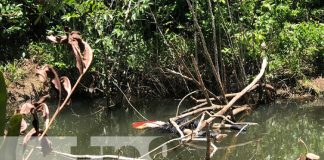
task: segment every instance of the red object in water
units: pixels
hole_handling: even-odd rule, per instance
[[[136,122],[132,123],[132,127],[134,128],[138,128],[146,123],[148,123],[157,122],[153,120],[149,121]]]

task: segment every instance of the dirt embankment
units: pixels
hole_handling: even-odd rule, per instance
[[[320,97],[324,95],[324,78],[321,76],[318,77],[309,79],[310,80],[299,80],[297,85],[298,86],[293,88],[289,86],[283,87],[276,90],[277,96],[278,97],[285,99],[288,99],[300,101],[311,101],[315,99],[316,97]]]
[[[45,89],[43,85],[38,79],[35,73],[36,69],[38,65],[34,63],[30,60],[24,60],[17,66],[24,71],[24,77],[19,80],[9,83],[8,87],[8,91],[9,99],[8,103],[20,104],[26,101],[30,101],[40,96],[47,94],[49,89]],[[314,99],[314,94],[323,95],[324,91],[324,77],[318,77],[313,79],[305,81],[298,81],[301,87],[299,92],[295,92],[296,89],[293,89],[288,86],[284,89],[277,89],[277,94],[279,98],[295,99],[303,101],[304,100],[310,100]]]
[[[315,92],[320,93],[318,94],[323,94],[324,92],[324,79],[323,77],[319,77],[314,79],[313,79],[308,82],[310,83],[306,83],[306,88],[308,85],[308,88],[311,88],[315,90]]]
[[[23,102],[34,99],[40,95],[47,92],[43,87],[43,83],[39,81],[35,71],[38,64],[34,64],[31,60],[24,60],[16,67],[19,67],[19,69],[23,70],[23,74],[21,79],[10,82],[9,83],[7,88],[8,96],[8,103],[10,104],[14,103],[15,104],[20,104]],[[8,74],[10,73],[4,73],[6,74],[4,75]]]

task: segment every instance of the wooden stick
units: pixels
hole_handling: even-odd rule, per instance
[[[59,112],[61,111],[66,104],[70,98],[72,94],[81,80],[83,76],[86,72],[85,70],[79,77],[73,87],[71,91],[67,96],[64,101],[60,106],[55,112],[51,119],[50,120],[48,125],[45,129],[41,136],[39,138],[39,142],[47,132],[50,127],[54,121]]]
[[[138,158],[141,159],[153,152],[158,149],[169,143],[171,143],[171,142],[180,140],[188,136],[187,134],[187,136],[175,138],[170,140],[166,142],[165,142],[152,150]]]
[[[232,111],[233,113],[233,115],[237,115],[239,113],[247,110],[251,110],[250,106],[249,108],[248,105],[244,105],[244,106],[237,108],[236,108]]]
[[[199,91],[197,90],[194,91],[189,93],[185,96],[182,98],[177,107],[176,116],[178,116],[180,106],[184,100],[185,99],[189,96]]]
[[[203,106],[207,105],[207,102],[203,102],[205,103],[202,103],[193,107],[186,110],[181,113],[182,114],[187,113],[200,108],[205,107]]]
[[[212,104],[209,98],[209,95],[207,91],[202,78],[200,73],[198,65],[193,55],[191,55],[192,62],[194,66],[194,70],[198,78],[198,79],[200,86],[201,89],[204,95],[209,106],[213,105]]]
[[[226,103],[227,101],[225,97],[225,93],[223,87],[223,85],[219,76],[217,76],[217,71],[212,60],[209,52],[208,51],[207,46],[203,33],[199,24],[198,25],[198,20],[196,14],[196,13],[193,8],[191,4],[190,0],[186,0],[190,10],[193,16],[193,18],[194,24],[197,30],[200,37],[202,43],[204,56],[212,70],[213,75],[216,81],[216,85],[218,89],[218,90]]]
[[[274,87],[269,84],[261,84],[261,86],[262,86],[269,90],[274,92],[275,91]],[[231,94],[226,94],[225,97],[227,98],[231,98],[237,95],[238,94],[240,93],[229,93]],[[255,84],[248,92],[254,91],[254,90],[260,86],[260,84]],[[195,101],[197,103],[206,102],[206,99],[199,99]],[[213,101],[216,99],[214,98],[210,98],[211,101]],[[219,96],[217,96],[217,98],[222,98]]]
[[[263,58],[263,61],[262,66],[260,72],[253,81],[240,92],[226,105],[219,111],[214,115],[223,115],[235,102],[247,92],[260,80],[264,73],[267,65],[267,58]],[[199,131],[206,126],[206,123],[210,123],[217,117],[211,117],[205,121],[204,122],[201,126],[196,128],[194,132],[194,133],[198,133],[198,131]]]
[[[211,156],[210,149],[211,143],[211,141],[210,138],[211,140],[210,135],[210,125],[208,122],[206,129],[206,137],[207,141],[206,144],[206,155],[205,160],[210,160]]]

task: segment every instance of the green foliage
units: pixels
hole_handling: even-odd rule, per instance
[[[64,26],[68,26],[72,30],[80,31],[92,47],[94,51],[94,61],[92,71],[98,71],[102,77],[100,84],[105,87],[109,84],[105,78],[108,77],[109,71],[113,66],[114,77],[119,77],[122,71],[129,71],[146,73],[150,74],[157,68],[177,68],[176,54],[180,53],[187,57],[197,51],[199,61],[203,63],[201,39],[197,37],[197,46],[195,46],[194,39],[195,30],[193,26],[192,15],[185,0],[168,1],[156,1],[146,0],[136,1],[130,0],[120,1],[86,0],[82,1],[70,0],[56,1],[58,0],[33,2],[35,1],[2,0],[0,21],[1,27],[1,37],[4,41],[0,46],[0,61],[12,60],[13,58],[28,57],[41,64],[50,64],[61,70],[73,68],[76,64],[70,60],[74,57],[65,46],[54,46],[45,42],[45,36],[50,34],[65,35]],[[237,57],[242,58],[248,74],[254,73],[253,68],[258,68],[256,63],[260,57],[266,55],[270,61],[269,67],[270,71],[268,77],[275,80],[285,77],[298,79],[315,73],[316,65],[315,61],[323,56],[323,6],[319,0],[302,0],[298,1],[290,0],[283,1],[271,0],[258,1],[254,0],[237,1],[213,0],[212,4],[215,20],[218,50],[223,56],[225,67],[230,74],[237,62]],[[210,15],[207,1],[194,1],[193,4],[202,30],[205,36],[208,49],[212,54],[213,38]],[[5,62],[8,66],[1,69],[10,72],[19,74],[7,76],[12,80],[21,78],[14,61],[9,63]],[[206,68],[203,74],[209,76],[210,72]],[[266,49],[260,47],[262,43],[266,44]],[[166,45],[167,41],[171,46]]]
[[[8,132],[7,136],[18,136],[20,135],[20,131],[22,116],[21,114],[17,114],[13,115],[11,118],[10,116],[8,127]]]
[[[13,62],[5,64],[6,65],[0,66],[0,71],[2,71],[6,76],[6,83],[9,84],[13,82],[16,82],[22,79],[26,76],[26,72],[28,72],[22,68],[23,66],[23,62],[20,60],[14,60]]]
[[[0,136],[3,136],[5,127],[6,117],[6,110],[7,98],[7,94],[5,80],[2,72],[0,70]]]
[[[27,50],[28,48],[28,52],[31,58],[32,59],[38,63],[42,65],[43,64],[52,64],[53,61],[55,61],[55,59],[53,55],[53,48],[50,46],[54,46],[53,45],[46,43],[41,42],[39,43],[37,43],[33,42],[29,44]]]
[[[24,36],[27,31],[29,30],[28,23],[28,19],[24,13],[23,8],[23,4],[21,3],[16,3],[10,0],[1,0],[0,7],[0,37],[1,41],[0,46],[0,53],[1,55],[0,60],[4,60],[13,58],[18,58],[24,54],[19,53],[19,56],[16,55],[18,50],[20,50],[22,45],[23,45],[24,40],[19,38]]]
[[[66,46],[62,46],[58,45],[59,46],[53,46],[52,44],[44,42],[33,42],[31,43],[30,43],[27,49],[28,54],[32,60],[36,62],[41,65],[48,64],[49,64],[60,70],[64,70],[73,67],[71,66],[75,66],[74,61],[71,61],[72,58],[73,60],[73,56],[69,51]]]
[[[261,43],[265,42],[267,46],[266,54],[270,59],[270,63],[269,65],[270,71],[268,75],[271,79],[275,79],[283,77],[299,79],[311,74],[315,73],[316,66],[314,66],[317,55],[323,52],[323,36],[324,30],[322,22],[313,19],[318,19],[317,15],[311,13],[319,10],[323,10],[323,6],[318,9],[315,7],[311,8],[306,6],[317,3],[317,0],[309,1],[294,1],[290,0],[286,1],[280,1],[268,0],[257,3],[252,0],[246,1],[242,4],[242,13],[245,13],[239,18],[243,22],[248,22],[249,26],[247,29],[239,33],[245,37],[238,40],[245,45],[250,58],[257,59],[262,52]]]
[[[1,28],[0,37],[3,38],[14,35],[18,35],[22,32],[24,32],[26,31],[28,27],[27,24],[27,19],[25,15],[24,17],[23,8],[22,10],[23,5],[21,4],[14,3],[11,1],[5,0],[1,0],[0,7],[0,24]]]
[[[270,71],[278,74],[275,76],[279,76],[286,75],[295,76],[298,78],[302,77],[310,73],[314,73],[314,63],[317,53],[323,53],[324,26],[317,23],[306,23],[304,22],[299,24],[295,24],[285,23],[283,30],[279,34],[278,39],[275,43],[276,47],[275,54],[270,55],[273,60],[270,66]]]
[[[10,117],[8,125],[8,132],[6,136],[7,136],[3,143],[1,144],[0,149],[0,155],[4,156],[2,158],[7,160],[15,160],[16,158],[16,149],[18,142],[18,137],[20,134],[20,130],[22,118],[22,115],[20,114],[16,114],[11,117]],[[0,124],[3,125],[5,124]]]

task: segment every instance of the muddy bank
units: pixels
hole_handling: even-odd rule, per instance
[[[40,95],[49,92],[43,86],[43,85],[38,79],[35,73],[36,68],[38,65],[34,63],[30,60],[24,60],[19,63],[17,67],[23,71],[21,77],[23,78],[16,80],[12,80],[8,78],[10,73],[3,72],[6,79],[7,85],[8,99],[8,103],[22,103],[22,102],[34,99]]]
[[[174,84],[183,82],[177,78],[176,78],[159,74],[150,76],[143,74],[133,74],[134,78],[130,80],[126,78],[124,82],[121,77],[119,84],[128,96],[143,97],[167,97],[180,98],[185,94],[186,87],[194,87],[192,86],[185,86],[185,84]],[[27,101],[31,101],[37,99],[38,97],[49,93],[49,88],[44,86],[39,80],[35,73],[36,69],[39,66],[30,60],[23,60],[18,67],[24,71],[24,74],[20,80],[7,83],[8,87],[8,103],[20,104]],[[300,101],[312,101],[318,96],[322,96],[324,92],[324,77],[317,77],[310,80],[304,81],[298,81],[298,87],[291,87],[287,84],[279,86],[275,86],[277,95],[278,98],[289,99]],[[85,76],[81,84],[75,93],[75,95],[92,98],[100,97],[104,96],[104,91],[98,83],[100,76],[94,72],[91,72]],[[61,72],[61,75],[66,75],[71,78],[72,84],[76,76],[74,69]],[[109,91],[113,98],[118,98],[118,90],[113,89]],[[55,93],[50,94],[55,97]],[[5,76],[9,74],[5,72]]]
[[[289,99],[297,101],[311,101],[315,99],[317,98],[315,97],[322,97],[324,93],[324,78],[321,76],[317,76],[319,77],[312,78],[309,80],[298,80],[297,82],[297,86],[293,87],[286,85],[288,84],[281,85],[276,87],[276,91],[277,97],[284,99]]]

